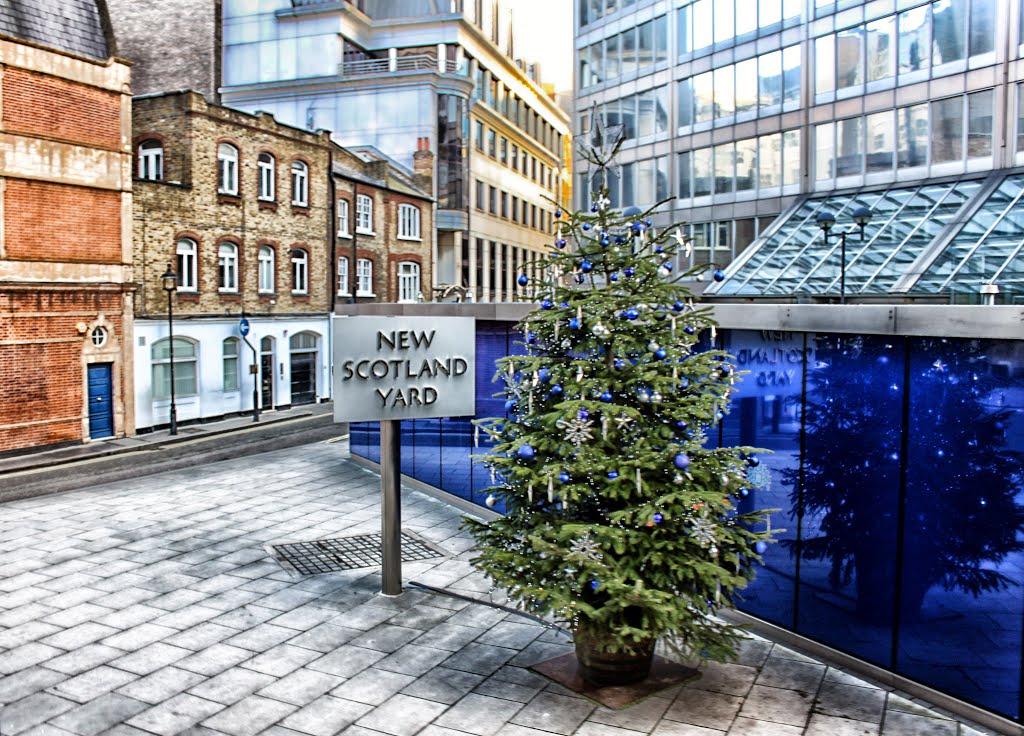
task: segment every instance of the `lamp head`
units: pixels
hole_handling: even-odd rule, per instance
[[[820,229],[826,233],[835,225],[835,217],[829,210],[822,210],[816,216],[815,220]]]
[[[862,229],[871,221],[873,214],[870,208],[862,205],[853,210],[852,217],[855,223]]]
[[[177,287],[177,275],[174,271],[171,264],[169,263],[166,272],[161,277],[162,285],[163,289],[169,293],[176,291]]]

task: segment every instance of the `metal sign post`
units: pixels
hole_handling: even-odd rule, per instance
[[[247,318],[243,316],[239,322],[238,329],[242,338],[253,353],[253,363],[250,368],[250,372],[253,376],[253,422],[259,422],[259,382],[258,367],[259,363],[258,354],[255,348],[249,341],[247,337],[250,331],[250,324]]]
[[[401,517],[400,498],[401,464],[400,422],[405,419],[475,415],[475,321],[470,317],[398,317],[356,316],[336,320],[334,338],[334,418],[336,422],[380,421],[380,442],[382,559],[382,593],[393,597],[402,593],[401,555]]]

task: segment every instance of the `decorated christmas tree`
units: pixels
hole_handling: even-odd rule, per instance
[[[481,458],[493,472],[492,501],[502,500],[507,513],[492,522],[465,521],[476,540],[475,564],[524,609],[562,621],[573,631],[583,678],[594,684],[618,684],[645,678],[658,639],[685,655],[723,659],[732,653],[740,634],[713,614],[730,605],[753,574],[769,537],[763,512],[739,514],[736,503],[753,487],[747,472],[758,463],[756,447],[710,447],[738,376],[728,354],[715,348],[716,328],[708,309],[695,306],[682,281],[698,272],[679,274],[674,265],[687,246],[678,226],[655,230],[647,213],[633,207],[621,213],[611,208],[605,182],[619,145],[606,137],[583,154],[597,169],[591,211],[555,215],[560,226],[551,252],[532,276],[521,274],[518,281],[539,305],[519,326],[527,351],[499,360],[499,375],[505,384],[506,416],[482,421],[495,442],[490,454]]]

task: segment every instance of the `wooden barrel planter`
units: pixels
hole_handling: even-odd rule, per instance
[[[628,650],[612,647],[612,639],[607,632],[581,621],[578,626],[574,636],[575,650],[580,675],[584,681],[595,686],[602,687],[627,685],[642,681],[648,677],[654,657],[656,639],[652,638],[644,642],[632,644]]]

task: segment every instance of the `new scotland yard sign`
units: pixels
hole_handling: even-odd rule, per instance
[[[336,422],[374,421],[475,415],[475,320],[467,317],[394,317],[357,316],[336,319],[334,325],[334,418]]]

